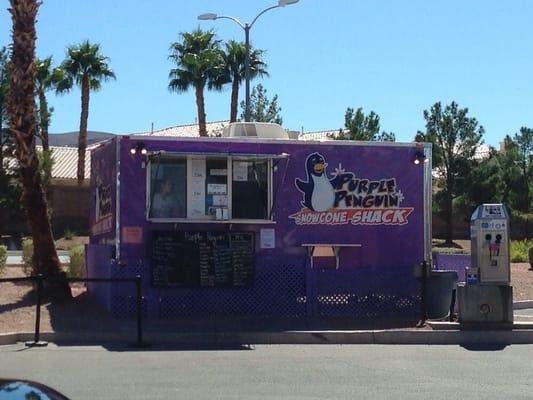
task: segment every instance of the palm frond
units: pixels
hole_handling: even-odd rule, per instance
[[[109,58],[101,54],[99,43],[91,43],[87,40],[79,44],[67,47],[67,57],[60,66],[60,68],[68,78],[65,82],[75,83],[80,87],[84,76],[91,81],[90,88],[98,90],[101,86],[101,82],[116,79],[116,75],[109,66]],[[97,83],[92,81],[98,81],[98,85]]]

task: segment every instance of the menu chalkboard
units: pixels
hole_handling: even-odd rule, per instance
[[[151,254],[152,282],[154,286],[203,287],[215,287],[248,286],[253,285],[254,271],[254,232],[226,232],[154,231],[152,235],[150,254]]]

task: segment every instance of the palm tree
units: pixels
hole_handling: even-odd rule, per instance
[[[215,35],[213,31],[203,31],[199,28],[189,33],[180,33],[181,42],[177,42],[171,43],[170,47],[171,53],[169,58],[176,63],[176,68],[171,69],[169,76],[170,81],[168,87],[171,92],[183,93],[192,87],[195,91],[198,116],[199,130],[200,136],[207,136],[205,107],[204,102],[204,89],[206,85],[210,89],[220,90],[223,84],[228,81],[225,75],[223,56],[223,52],[220,48],[220,41],[215,39]]]
[[[65,274],[61,269],[53,238],[40,178],[35,144],[36,130],[36,124],[34,111],[35,77],[35,42],[36,38],[35,21],[39,4],[38,0],[10,0],[13,26],[12,30],[11,65],[9,77],[8,112],[10,129],[16,140],[16,155],[19,164],[20,178],[24,190],[21,199],[26,212],[29,227],[32,233],[34,250],[33,258],[34,272],[43,274],[47,279],[45,283],[45,293],[55,299],[63,299],[72,296]]]
[[[0,175],[2,175],[4,171],[3,165],[4,155],[4,147],[7,141],[7,139],[4,133],[4,122],[6,119],[5,110],[5,106],[8,89],[9,80],[8,77],[8,61],[9,57],[6,47],[2,47],[0,50]]]
[[[224,55],[225,66],[232,85],[230,115],[230,122],[236,122],[238,109],[238,94],[240,85],[245,78],[245,66],[246,48],[244,44],[232,40],[226,43],[226,51]],[[249,66],[250,70],[250,80],[259,77],[268,76],[267,66],[263,59],[264,50],[250,48],[250,62]]]
[[[57,89],[59,93],[68,91],[73,87],[74,83],[81,88],[81,109],[80,124],[78,144],[78,166],[77,175],[78,185],[82,185],[84,181],[85,167],[85,153],[87,145],[87,125],[89,110],[89,101],[90,91],[98,91],[101,87],[102,81],[107,81],[111,79],[116,79],[115,73],[111,70],[108,64],[109,59],[101,54],[99,44],[92,44],[87,40],[78,45],[72,45],[67,48],[67,57],[62,63],[60,68],[65,75],[63,80],[59,83]]]
[[[58,84],[64,79],[64,75],[61,69],[56,68],[52,70],[52,58],[51,56],[44,59],[35,59],[35,78],[36,92],[39,102],[39,126],[41,141],[42,141],[43,151],[49,151],[48,131],[52,109],[49,109],[46,97],[46,92],[52,90],[56,90]]]

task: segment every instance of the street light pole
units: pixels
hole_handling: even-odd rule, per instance
[[[239,25],[244,30],[245,36],[245,122],[250,122],[250,43],[249,36],[250,30],[259,17],[268,11],[276,8],[283,7],[297,3],[300,0],[278,0],[278,4],[267,8],[263,10],[254,18],[250,24],[246,23],[244,25],[241,21],[234,17],[228,16],[219,16],[213,13],[208,13],[202,14],[197,18],[201,20],[230,19]]]
[[[246,23],[244,27],[245,37],[245,122],[250,122],[250,51],[249,34],[251,26]]]

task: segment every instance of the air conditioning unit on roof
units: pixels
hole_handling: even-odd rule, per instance
[[[235,122],[237,123],[232,123],[224,127],[222,135],[224,137],[252,138],[269,139],[289,139],[288,133],[280,125],[273,123],[249,122]]]

